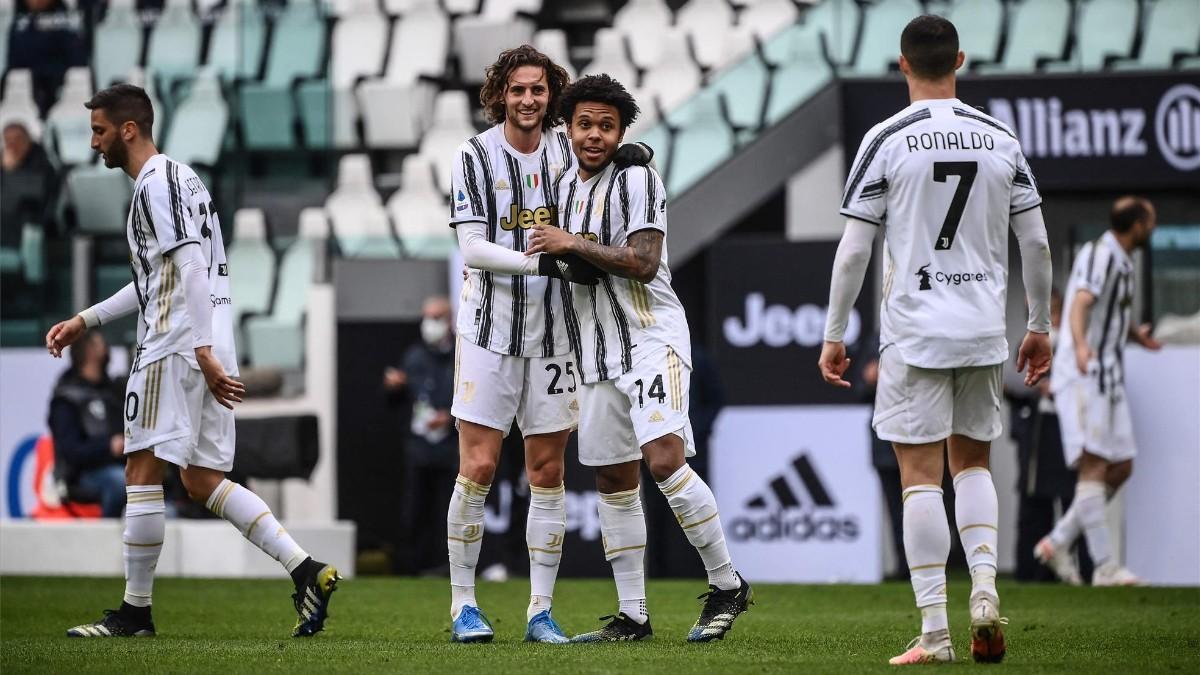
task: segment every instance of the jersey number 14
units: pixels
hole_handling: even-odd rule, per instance
[[[974,181],[978,170],[978,163],[973,161],[967,162],[935,162],[933,166],[934,171],[933,178],[935,182],[943,183],[947,181],[948,176],[958,176],[960,178],[941,229],[934,246],[934,250],[948,250],[952,246]]]

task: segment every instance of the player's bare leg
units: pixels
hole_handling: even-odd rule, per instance
[[[479,610],[475,595],[475,577],[484,529],[484,504],[494,478],[503,438],[500,430],[463,420],[458,420],[460,458],[459,473],[449,506],[447,520],[447,538],[452,591],[451,617],[454,622],[451,640],[457,642],[489,642],[494,634],[490,624]]]
[[[977,440],[961,435],[952,435],[948,443],[950,468],[954,483],[956,520],[972,581],[972,588],[969,600],[973,658],[979,662],[1000,662],[1006,650],[1002,626],[1005,621],[999,614],[999,598],[996,586],[998,536],[998,503],[990,468],[990,442]]]
[[[903,538],[916,604],[922,615],[922,631],[920,636],[912,641],[907,650],[889,661],[893,666],[954,661],[955,655],[951,644],[946,606],[947,600],[945,565],[950,551],[950,534],[941,485],[944,468],[944,441],[925,444],[893,444],[900,468],[903,491]]]
[[[292,637],[309,637],[324,629],[332,594],[340,577],[335,567],[312,559],[284,529],[264,501],[248,489],[227,479],[222,471],[195,465],[180,470],[181,480],[191,499],[206,506],[212,512],[232,524],[249,541],[265,553],[280,562],[292,578],[295,588],[292,598],[298,617]]]
[[[551,613],[554,588],[561,560],[566,524],[564,473],[564,452],[570,433],[569,429],[554,433],[530,435],[525,438],[526,475],[530,486],[530,502],[527,523],[527,545],[530,563],[531,596],[527,611],[527,629],[524,640],[534,642],[563,643],[570,641],[554,620]]]

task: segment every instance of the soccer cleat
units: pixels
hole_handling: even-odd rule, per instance
[[[292,596],[298,619],[293,631],[292,637],[311,637],[322,630],[329,615],[328,610],[332,594],[341,578],[334,566],[315,562],[316,570]]]
[[[458,617],[453,624],[451,634],[451,642],[458,643],[483,643],[490,642],[494,636],[494,632],[488,620],[478,608],[467,604],[462,609]]]
[[[615,642],[644,640],[651,639],[654,634],[648,617],[645,623],[639,624],[622,612],[615,616],[611,615],[599,617],[601,621],[611,620],[608,624],[598,630],[571,637],[571,643]]]
[[[749,583],[739,575],[740,585],[737,589],[722,590],[713,585],[709,586],[710,590],[697,598],[706,600],[699,618],[687,636],[687,642],[708,642],[715,639],[722,639],[728,631],[732,629],[734,620],[753,604],[753,592]]]
[[[116,610],[104,610],[104,617],[94,623],[80,625],[67,630],[67,637],[154,637],[156,633],[153,623],[148,614],[145,620],[136,619]]]
[[[1044,565],[1050,568],[1061,581],[1073,586],[1080,586],[1084,583],[1078,570],[1075,559],[1068,550],[1055,546],[1049,536],[1045,536],[1036,544],[1033,552],[1036,559]]]
[[[1114,562],[1110,562],[1095,569],[1093,573],[1092,586],[1135,586],[1142,585],[1142,581],[1126,568]]]
[[[551,615],[551,611],[547,609],[540,612],[528,621],[524,642],[533,642],[559,644],[570,642],[570,640],[554,620]]]
[[[909,644],[905,652],[888,660],[890,665],[912,665],[946,663],[954,662],[956,657],[948,635],[948,631],[942,631],[946,633],[945,640],[940,640],[936,646],[930,650],[921,644],[922,636],[915,637]]]
[[[1008,623],[1007,619],[999,616],[998,599],[990,593],[980,592],[973,595],[970,602],[971,655],[977,663],[999,663],[1005,655],[1006,647],[1002,626]]]

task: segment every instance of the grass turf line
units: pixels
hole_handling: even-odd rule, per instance
[[[124,584],[118,579],[4,577],[0,582],[0,668],[4,673],[173,672],[532,672],[608,673],[617,672],[892,672],[885,659],[900,652],[920,628],[909,585],[894,582],[877,586],[809,586],[755,585],[757,603],[723,642],[690,646],[683,641],[700,610],[701,581],[651,581],[647,593],[656,636],[652,642],[614,645],[529,645],[522,642],[528,587],[525,580],[479,585],[479,600],[498,633],[491,645],[449,645],[448,588],[443,579],[360,578],[343,582],[335,598],[326,632],[309,641],[287,638],[294,622],[289,581],[162,579],[155,582],[156,639],[67,639],[66,628],[99,618],[103,609],[118,604]],[[1094,589],[1002,583],[1003,613],[1013,619],[1007,630],[1009,653],[1003,668],[1013,672],[1193,672],[1200,660],[1200,589]],[[561,580],[556,595],[555,617],[569,634],[599,627],[596,617],[615,609],[615,593],[610,580]],[[950,583],[952,632],[961,667],[979,667],[970,662],[967,634],[967,583]]]

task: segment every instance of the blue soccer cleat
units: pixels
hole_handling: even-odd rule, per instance
[[[571,642],[551,616],[551,611],[547,609],[542,611],[529,620],[524,640],[526,642],[533,642],[559,644]]]
[[[296,591],[292,596],[298,619],[293,631],[292,637],[311,637],[324,629],[325,623],[329,615],[328,610],[332,595],[337,589],[337,582],[342,579],[335,567],[314,561],[315,570]]]
[[[483,643],[490,642],[494,636],[494,632],[488,620],[477,607],[468,605],[463,607],[458,617],[454,622],[451,633],[451,642],[460,643]]]

